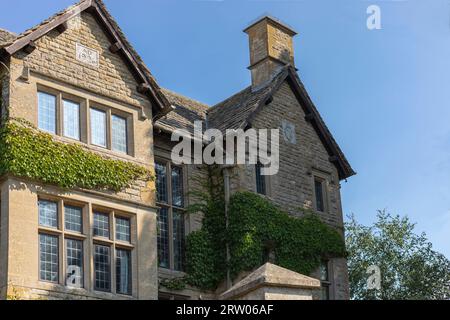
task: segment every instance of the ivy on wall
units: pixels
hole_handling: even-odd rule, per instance
[[[191,212],[202,212],[204,216],[202,230],[188,234],[186,249],[186,267],[187,275],[184,280],[186,284],[205,290],[214,290],[225,279],[228,265],[234,278],[243,271],[252,271],[268,261],[268,256],[273,256],[275,264],[303,274],[308,275],[317,269],[323,259],[346,256],[344,239],[337,231],[324,223],[312,212],[303,211],[301,218],[294,217],[284,212],[265,198],[250,192],[238,192],[231,197],[229,208],[229,225],[227,230],[225,220],[223,190],[221,186],[221,178],[218,174],[217,169],[210,169],[210,178],[204,186],[208,190],[207,194],[198,194],[203,200],[191,208]],[[231,258],[228,264],[226,260],[226,246],[228,242]],[[178,283],[181,279],[175,279]]]
[[[150,180],[152,177],[149,170],[141,166],[123,161],[104,158],[98,154],[89,151],[80,145],[63,143],[55,141],[50,134],[43,133],[37,130],[24,120],[17,119],[7,121],[2,124],[0,130],[0,176],[7,174],[30,179],[69,189],[76,188],[103,190],[108,190],[117,192],[127,187],[134,181],[138,179]]]

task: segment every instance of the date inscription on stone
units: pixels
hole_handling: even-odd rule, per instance
[[[81,62],[90,66],[97,68],[99,67],[99,52],[96,50],[89,48],[78,43],[76,45],[76,59]]]

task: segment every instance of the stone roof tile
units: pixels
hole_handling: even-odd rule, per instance
[[[7,45],[13,41],[17,38],[17,35],[7,30],[0,28],[0,48],[5,47],[3,46]]]
[[[163,88],[162,91],[173,107],[173,111],[167,114],[156,122],[156,125],[168,130],[171,131],[178,129],[182,129],[187,131],[192,135],[194,132],[194,121],[206,121],[206,113],[210,106],[179,94]]]

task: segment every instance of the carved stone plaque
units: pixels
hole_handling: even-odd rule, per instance
[[[100,67],[99,66],[99,52],[96,50],[89,48],[78,43],[76,45],[76,59],[81,62],[96,68]]]
[[[295,125],[287,121],[283,120],[281,124],[281,128],[283,136],[285,141],[291,144],[295,144],[297,143],[296,134]]]

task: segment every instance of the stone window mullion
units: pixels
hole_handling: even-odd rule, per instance
[[[58,227],[61,232],[59,236],[59,258],[60,256],[59,263],[59,270],[60,274],[59,279],[59,284],[64,285],[65,285],[65,274],[66,270],[65,265],[66,258],[65,249],[65,235],[64,231],[65,231],[64,227],[65,223],[64,216],[64,204],[63,200],[59,200],[58,203],[58,222],[59,226]]]
[[[57,122],[56,129],[56,134],[59,136],[63,136],[63,116],[64,118],[63,109],[63,98],[61,93],[60,92],[57,94],[56,111],[56,124]]]
[[[93,234],[92,230],[93,222],[92,205],[89,203],[83,208],[84,214],[83,226],[86,237],[83,248],[85,254],[84,257],[85,270],[84,275],[84,287],[89,291],[93,291],[94,285],[93,249]]]
[[[107,148],[108,150],[112,150],[112,112],[110,108],[108,108],[106,112],[106,142]]]
[[[173,231],[173,210],[172,187],[172,181],[171,177],[172,173],[172,167],[170,162],[166,162],[166,166],[167,182],[168,190],[167,194],[168,206],[168,214],[169,236],[169,253],[170,269],[173,270],[175,266],[174,255]]]
[[[111,282],[111,292],[116,293],[116,288],[117,290],[116,283],[116,222],[115,220],[116,214],[113,210],[110,214],[110,239],[114,242],[111,246],[111,250],[110,259],[111,259],[110,264],[111,272],[110,270]]]

